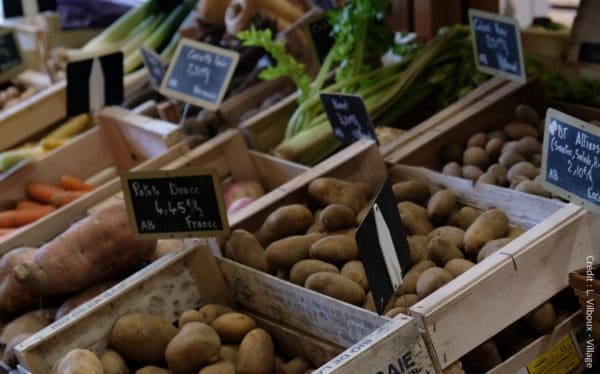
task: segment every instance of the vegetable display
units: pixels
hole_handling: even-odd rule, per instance
[[[185,311],[179,317],[176,327],[170,322],[157,315],[138,313],[126,314],[116,320],[110,332],[108,348],[99,355],[84,349],[73,349],[54,365],[53,373],[80,373],[79,368],[86,368],[86,373],[131,373],[142,374],[149,373],[196,374],[233,374],[237,373],[256,374],[282,373],[289,374],[301,374],[313,371],[311,365],[304,357],[293,357],[288,360],[277,353],[277,341],[250,316],[223,305],[207,304],[196,310]]]
[[[36,94],[40,90],[35,87],[25,87],[18,85],[9,85],[8,87],[0,91],[0,111],[7,109],[16,105],[26,100]]]

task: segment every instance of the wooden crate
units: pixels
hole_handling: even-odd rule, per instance
[[[191,244],[158,260],[39,332],[20,344],[16,349],[21,365],[35,373],[48,373],[54,362],[74,348],[86,348],[100,353],[107,345],[108,335],[117,317],[128,313],[141,312],[156,314],[174,322],[185,309],[196,309],[206,303],[237,304],[238,308],[256,318],[258,324],[272,334],[276,349],[285,355],[305,357],[315,365],[324,365],[317,373],[348,373],[374,371],[379,367],[384,370],[398,359],[410,359],[415,368],[430,372],[432,367],[426,351],[419,343],[419,333],[411,317],[401,316],[392,320],[293,285],[225,259],[215,259],[203,240],[195,240]],[[327,362],[346,347],[353,346],[331,363]]]
[[[500,88],[481,100],[447,118],[443,121],[416,136],[410,136],[410,141],[398,145],[382,153],[386,160],[391,163],[400,163],[426,167],[440,171],[444,164],[442,157],[444,148],[453,143],[465,144],[469,136],[480,131],[489,131],[501,128],[507,123],[514,120],[514,112],[517,105],[522,104],[527,104],[536,109],[541,116],[545,116],[546,108],[550,105],[566,111],[584,120],[600,119],[600,110],[586,107],[550,103],[543,95],[541,83],[536,80],[531,80],[524,85],[516,83],[510,83]]]
[[[559,342],[567,335],[580,329],[584,329],[584,317],[582,312],[578,311],[557,325],[549,334],[543,335],[515,354],[488,372],[488,374],[501,374],[506,373],[525,374],[529,373],[526,366],[546,352],[550,350],[553,346]],[[585,351],[583,353],[585,358]]]
[[[296,99],[298,94],[292,94],[285,99],[268,109],[239,124],[239,127],[246,137],[251,147],[262,152],[268,152],[275,147],[283,140],[286,127],[289,119],[297,106]],[[411,131],[407,131],[404,135],[400,136],[396,142],[382,147],[382,154],[390,150],[411,139],[412,136],[416,136],[446,119],[455,113],[464,109],[483,99],[485,96],[506,84],[506,81],[497,78],[493,78],[488,81],[455,103],[442,110],[427,120],[416,126]]]
[[[31,97],[16,105],[0,112],[0,151],[8,149],[21,143],[34,135],[56,123],[66,117],[66,99],[65,82],[60,82],[42,90]]]
[[[417,179],[454,191],[461,202],[481,208],[499,208],[508,214],[511,223],[527,229],[525,233],[488,258],[410,308],[411,316],[417,320],[430,348],[430,352],[438,369],[445,369],[464,355],[542,303],[567,286],[569,272],[584,265],[586,256],[592,252],[600,256],[600,249],[593,249],[595,244],[600,238],[600,218],[573,204],[568,204],[489,185],[475,185],[470,181],[446,176],[420,168],[396,165],[394,173],[405,179]],[[478,327],[473,328],[476,319]]]

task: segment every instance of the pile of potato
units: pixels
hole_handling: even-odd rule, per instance
[[[6,88],[0,91],[0,110],[8,109],[9,108],[31,97],[37,93],[38,89],[34,87],[30,87],[24,88],[20,86],[16,85],[11,85]]]
[[[266,331],[258,326],[254,319],[245,314],[236,312],[229,307],[215,304],[208,304],[197,310],[188,310],[179,317],[178,328],[168,321],[157,315],[138,313],[123,315],[115,322],[109,335],[109,348],[97,357],[92,351],[80,349],[73,350],[54,365],[53,372],[59,374],[87,373],[92,374],[130,374],[130,368],[136,368],[135,374],[267,374],[271,373],[292,374],[312,373],[311,365],[302,357],[296,357],[286,362],[283,358],[276,353],[274,341]]]
[[[468,374],[484,373],[500,364],[524,348],[542,335],[549,334],[559,324],[574,313],[578,308],[577,300],[571,289],[567,288],[562,291],[549,300],[543,303],[519,320],[510,325],[495,336],[474,349],[461,359],[464,370]]]
[[[544,132],[544,122],[535,110],[526,105],[518,105],[515,111],[515,120],[505,125],[502,130],[492,131],[488,133],[478,132],[470,136],[466,144],[452,143],[445,148],[443,158],[447,163],[442,167],[442,172],[449,175],[466,178],[474,181],[508,187],[519,191],[551,198],[551,193],[545,190],[541,184],[540,168],[542,160],[542,143]]]
[[[343,301],[375,311],[375,307],[365,271],[354,236],[357,228],[370,208],[372,194],[367,183],[352,183],[333,178],[317,178],[308,187],[309,200],[306,205],[294,204],[282,206],[271,213],[255,234],[241,229],[235,230],[223,248],[224,255],[238,262]],[[444,189],[431,195],[428,184],[418,181],[405,181],[392,185],[409,244],[411,268],[404,277],[403,291],[406,295],[392,299],[385,310],[387,317],[406,312],[410,306],[450,281],[521,234],[524,230],[509,227],[508,217],[497,208],[483,212],[472,207],[459,205],[453,192]]]

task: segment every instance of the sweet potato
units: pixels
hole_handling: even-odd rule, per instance
[[[24,260],[14,268],[14,273],[17,279],[37,292],[44,294],[56,294],[80,291],[100,282],[117,278],[131,272],[152,254],[156,244],[155,240],[138,241],[134,239],[129,224],[126,210],[123,203],[119,203],[107,207],[96,212],[72,226],[63,233],[37,250],[33,260]]]
[[[62,303],[56,313],[55,320],[57,320],[61,318],[69,313],[74,309],[83,304],[107,290],[113,286],[117,282],[104,282],[91,287],[84,291],[76,295],[71,297]]]
[[[35,294],[27,287],[15,279],[12,273],[13,267],[22,261],[31,261],[35,254],[35,248],[25,247],[13,249],[0,258],[0,320],[9,318],[11,316],[33,308],[38,305],[38,300]]]

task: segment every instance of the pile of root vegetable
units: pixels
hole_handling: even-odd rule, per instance
[[[68,374],[82,373],[97,374],[124,374],[132,372],[136,374],[268,374],[272,373],[301,374],[312,372],[311,364],[302,357],[294,357],[288,360],[278,354],[276,344],[268,332],[258,326],[254,319],[246,314],[236,312],[230,307],[209,303],[198,310],[188,310],[180,316],[176,328],[172,323],[157,315],[138,313],[123,315],[116,320],[110,332],[108,349],[98,356],[89,350],[77,349],[70,352],[55,364],[53,373]]]
[[[243,229],[235,229],[222,250],[225,256],[243,264],[343,301],[375,311],[375,307],[365,271],[354,236],[357,228],[370,208],[371,190],[367,183],[355,183],[333,178],[318,178],[311,182],[307,189],[309,200],[302,204],[284,205],[272,212],[255,234]],[[499,209],[481,210],[460,204],[452,191],[444,189],[431,194],[430,186],[423,182],[410,180],[394,183],[393,188],[410,248],[410,270],[404,275],[403,296],[393,298],[385,309],[386,315],[393,316],[399,313],[406,313],[409,307],[461,274],[523,233],[522,229],[510,226],[508,217]]]
[[[0,91],[0,111],[7,109],[16,105],[22,102],[35,95],[40,90],[35,87],[25,87],[21,85],[10,85]]]

